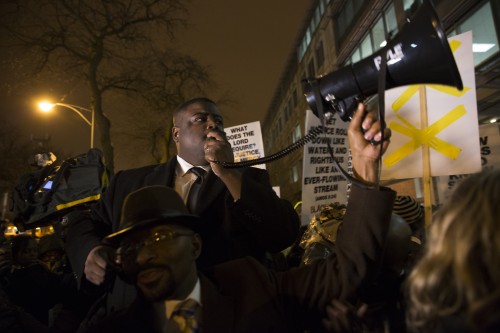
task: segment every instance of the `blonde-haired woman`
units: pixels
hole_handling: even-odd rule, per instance
[[[434,215],[424,253],[409,277],[407,286],[408,298],[407,323],[410,332],[482,332],[500,332],[500,170],[490,170],[470,176],[459,184],[449,199]]]

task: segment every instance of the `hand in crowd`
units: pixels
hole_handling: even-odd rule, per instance
[[[114,254],[115,250],[111,247],[102,245],[99,245],[92,249],[89,253],[86,260],[84,270],[85,275],[87,280],[98,286],[102,284],[105,280],[106,276],[106,272],[108,268],[112,266]]]
[[[367,304],[363,304],[357,309],[347,302],[343,302],[334,299],[326,308],[326,313],[327,317],[323,319],[322,323],[326,330],[326,331],[334,333],[359,333],[363,331],[362,319],[367,310]]]
[[[376,117],[376,112],[372,111],[368,112],[365,105],[360,103],[350,123],[348,131],[349,144],[351,149],[353,168],[355,177],[364,182],[372,185],[378,181],[378,164],[381,153],[380,149],[382,149],[382,154],[386,151],[390,141],[391,133],[389,129],[384,130],[383,143],[380,142],[382,138],[381,123]]]

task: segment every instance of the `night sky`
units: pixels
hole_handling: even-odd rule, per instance
[[[223,111],[226,118],[226,127],[263,119],[292,49],[312,1],[266,0],[240,1],[214,0],[195,0],[190,7],[190,26],[188,31],[179,38],[183,42],[181,46],[205,65],[209,65],[215,81],[220,85],[218,93],[228,92],[237,105],[225,107]]]
[[[190,54],[203,65],[208,67],[212,78],[218,85],[216,89],[209,92],[209,97],[217,101],[221,99],[230,99],[233,103],[221,105],[221,110],[225,118],[225,125],[228,127],[255,121],[263,120],[291,51],[294,47],[304,19],[310,6],[311,1],[265,0],[239,1],[217,0],[192,0],[187,6],[189,12],[187,28],[176,35],[179,51]],[[36,109],[35,101],[40,97],[24,91],[9,92],[4,89],[1,93],[4,102],[0,108],[0,112],[6,114],[11,118],[19,118],[22,125],[29,134],[39,138],[49,133],[51,146],[60,147],[70,155],[81,154],[89,148],[90,128],[72,112],[63,110],[44,117]],[[144,157],[132,155],[117,141],[115,147],[116,170],[144,165],[151,163],[149,154]],[[89,107],[87,99],[77,100],[65,100],[66,103]],[[1,80],[9,83],[10,77],[4,69]],[[114,126],[120,123],[112,118]],[[98,148],[98,138],[96,142]]]

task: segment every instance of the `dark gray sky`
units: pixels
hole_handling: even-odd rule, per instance
[[[221,106],[225,119],[225,125],[229,127],[258,120],[262,121],[272,98],[278,81],[284,69],[290,53],[294,46],[312,0],[254,0],[250,1],[210,0],[193,0],[188,3],[188,27],[177,34],[178,50],[194,56],[202,65],[209,67],[212,78],[218,85],[211,93],[209,97],[215,100],[230,99],[236,103]],[[26,91],[14,91],[13,95],[3,90],[4,102],[0,111],[8,117],[19,118],[27,132],[39,138],[49,133],[51,146],[60,147],[70,155],[81,154],[89,148],[89,127],[72,112],[60,110],[47,116],[42,116],[34,103],[40,96],[32,96]],[[118,147],[115,142],[115,157],[118,169],[134,167],[150,163],[147,151],[144,157],[139,158],[136,153],[128,154],[127,147]],[[65,100],[66,103],[88,107],[85,99],[80,100]],[[2,80],[9,82],[9,75],[3,72]],[[120,122],[112,119],[114,126]],[[12,99],[12,103],[8,103],[7,99]]]
[[[183,48],[205,65],[210,66],[214,80],[219,84],[218,91],[211,98],[218,99],[220,94],[227,92],[237,104],[222,107],[226,120],[226,127],[263,119],[274,93],[278,81],[283,71],[311,2],[307,0],[254,0],[250,1],[208,0],[193,0],[190,6],[189,30],[179,36]]]

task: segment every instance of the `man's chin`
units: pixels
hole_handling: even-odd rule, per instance
[[[136,283],[145,298],[151,301],[159,301],[164,299],[168,297],[171,292],[173,285],[170,272],[162,268],[151,268],[140,272],[137,276]]]

